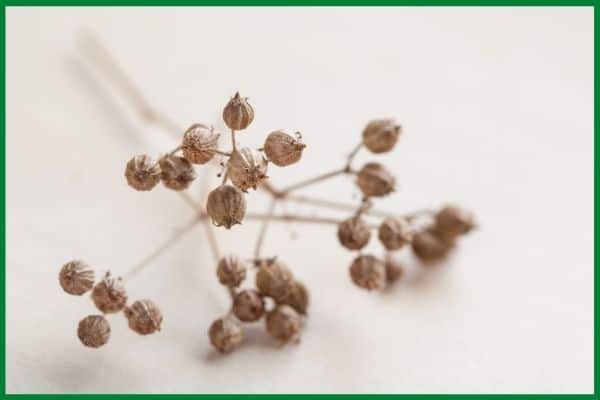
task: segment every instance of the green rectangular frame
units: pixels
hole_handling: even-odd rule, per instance
[[[401,397],[408,400],[436,399],[465,397],[473,400],[487,398],[493,398],[499,400],[520,398],[524,399],[553,398],[600,399],[600,374],[597,368],[600,352],[596,342],[599,322],[598,313],[598,298],[595,293],[600,279],[596,250],[600,245],[596,232],[599,224],[596,208],[598,200],[598,167],[595,156],[598,147],[596,117],[598,113],[598,104],[594,101],[594,267],[594,394],[564,395],[542,394],[441,394],[355,395],[349,394],[327,395],[316,394],[282,395],[244,395],[188,394],[180,395],[168,394],[160,395],[144,394],[140,395],[110,394],[73,394],[69,395],[23,394],[6,394],[6,369],[11,367],[6,365],[6,67],[6,7],[39,6],[423,6],[427,7],[436,6],[551,6],[556,7],[577,6],[594,8],[594,21],[598,19],[599,0],[181,0],[2,0],[2,60],[3,72],[2,76],[3,108],[2,118],[1,165],[2,169],[0,191],[3,211],[1,215],[3,243],[1,249],[2,265],[4,273],[0,274],[0,297],[5,310],[2,315],[0,332],[2,344],[0,351],[3,362],[0,368],[0,398],[42,398],[70,399],[87,398],[128,399],[134,396],[138,398],[183,398],[200,397],[204,399],[222,400],[228,398],[244,398],[250,400],[268,398],[272,400],[328,398],[332,400],[346,398],[368,398],[375,397],[379,399]],[[598,29],[594,22],[594,76],[598,69],[597,57],[598,51]],[[598,80],[594,79],[594,99],[597,97],[599,87]]]

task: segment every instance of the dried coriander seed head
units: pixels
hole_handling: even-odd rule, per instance
[[[285,342],[297,339],[301,328],[301,317],[293,308],[287,305],[278,305],[275,309],[267,314],[266,321],[266,329],[269,335],[278,340]]]
[[[228,127],[233,130],[242,130],[248,127],[254,118],[254,111],[251,105],[248,103],[247,98],[242,98],[237,91],[233,98],[228,102],[223,111],[222,117]]]
[[[306,315],[309,303],[309,295],[308,291],[304,285],[298,281],[294,281],[291,286],[291,288],[285,296],[281,300],[280,298],[279,304],[286,304],[290,306],[296,310],[299,314]]]
[[[393,119],[380,119],[369,122],[363,131],[363,143],[372,153],[383,153],[392,150],[396,143],[401,132],[401,127]]]
[[[220,318],[214,321],[211,325],[208,332],[211,343],[216,349],[222,353],[228,353],[240,345],[243,341],[244,337],[243,332],[239,324],[232,318],[225,316],[227,317]]]
[[[222,185],[210,192],[207,201],[207,212],[215,226],[223,226],[228,229],[237,224],[241,224],[246,211],[246,201],[242,192],[234,186],[228,185]]]
[[[276,165],[282,167],[296,163],[301,159],[302,153],[306,145],[302,143],[300,133],[298,132],[293,136],[281,130],[277,130],[269,134],[266,139],[263,148],[268,159]]]
[[[387,250],[397,250],[408,244],[412,241],[412,230],[409,223],[404,218],[386,218],[379,227],[378,232],[378,236],[380,241]]]
[[[126,163],[125,175],[128,185],[139,191],[151,191],[158,183],[160,181],[161,171],[159,164],[153,159],[150,156],[142,154],[143,155],[136,155]]]
[[[459,207],[455,205],[447,205],[438,211],[435,216],[435,225],[438,232],[445,237],[453,238],[471,231],[476,226],[474,214],[470,211]]]
[[[369,227],[366,224],[360,217],[352,217],[345,220],[339,224],[337,233],[340,243],[349,250],[359,250],[368,244],[371,234]]]
[[[267,178],[266,172],[268,165],[268,160],[261,154],[257,151],[247,148],[234,151],[228,161],[227,166],[227,173],[232,182],[236,187],[245,192],[250,188],[256,189],[259,184]]]
[[[453,246],[453,242],[443,237],[433,229],[428,229],[414,235],[412,243],[412,249],[414,254],[423,261],[434,261],[445,257],[449,252]]]
[[[238,287],[244,280],[246,278],[247,268],[246,264],[236,256],[230,255],[220,259],[217,268],[217,275],[220,283],[228,287],[233,288]]]
[[[107,343],[110,337],[111,328],[106,318],[101,315],[90,315],[81,320],[78,325],[77,335],[83,345],[93,348],[98,348]]]
[[[214,131],[213,127],[208,127],[202,124],[193,124],[184,134],[181,147],[182,149],[183,155],[190,163],[197,164],[204,164],[211,160],[216,153],[218,144],[219,134]]]
[[[400,279],[404,274],[404,269],[401,264],[388,258],[385,263],[386,279],[388,283],[392,283]]]
[[[196,174],[192,165],[186,158],[174,155],[168,155],[161,158],[159,162],[161,170],[161,179],[166,187],[173,190],[180,191],[187,189],[191,183],[196,178]]]
[[[91,296],[94,303],[98,309],[104,313],[115,313],[121,311],[125,306],[128,298],[122,282],[122,278],[118,277],[112,277],[109,271],[107,272],[103,279],[97,284],[93,288]]]
[[[358,173],[357,178],[357,184],[365,197],[369,197],[373,196],[378,197],[384,196],[390,193],[394,190],[395,183],[395,179],[380,163],[371,162],[364,165]]]
[[[258,320],[263,316],[265,309],[264,301],[261,295],[256,290],[252,290],[243,290],[236,295],[233,302],[232,310],[234,314],[240,321],[247,322],[253,322]]]
[[[277,302],[285,298],[292,289],[293,283],[294,282],[291,270],[282,262],[276,259],[269,263],[262,265],[256,274],[255,282],[258,289],[263,295],[271,297]]]
[[[80,260],[73,260],[63,265],[59,274],[59,282],[63,290],[67,293],[73,295],[82,295],[92,289],[94,282],[94,272],[88,264]]]
[[[385,287],[386,279],[386,272],[384,263],[378,259],[371,255],[361,255],[355,258],[350,267],[350,273],[352,281],[358,286],[368,290],[380,290]]]
[[[124,312],[125,315],[128,320],[128,324],[131,329],[141,335],[148,335],[160,330],[163,319],[160,309],[150,300],[145,299],[134,302],[131,306],[125,307]]]

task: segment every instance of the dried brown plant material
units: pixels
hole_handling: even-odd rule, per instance
[[[364,165],[358,173],[357,178],[357,184],[365,197],[369,197],[373,196],[378,197],[384,196],[390,193],[394,190],[395,183],[395,179],[380,163],[371,162]]]
[[[98,309],[104,313],[115,313],[121,311],[125,306],[128,298],[121,278],[111,276],[110,272],[107,272],[103,279],[97,284],[93,288],[91,296],[94,303]]]
[[[153,159],[150,156],[142,154],[143,155],[136,155],[126,163],[125,175],[128,185],[139,191],[151,191],[158,183],[160,181],[161,171],[159,164]]]
[[[259,152],[246,147],[242,149],[234,151],[229,159],[227,166],[227,173],[229,178],[236,187],[245,192],[250,188],[256,189],[259,184],[267,178],[266,172],[268,165],[268,160]]]
[[[213,346],[222,353],[228,353],[240,345],[243,341],[244,337],[243,332],[239,324],[232,318],[225,316],[227,317],[220,318],[214,321],[211,325],[208,332],[210,340]]]
[[[266,139],[263,148],[268,159],[276,165],[282,167],[296,163],[301,159],[302,153],[306,145],[302,143],[300,133],[298,132],[293,136],[281,130],[277,130],[269,134]]]
[[[94,272],[88,264],[80,260],[73,260],[63,265],[59,274],[59,283],[65,292],[72,295],[82,295],[92,289],[94,282]]]
[[[242,192],[234,186],[228,185],[222,185],[210,192],[207,201],[207,212],[215,226],[223,226],[228,229],[237,224],[241,224],[246,211],[246,201]]]
[[[161,170],[161,179],[166,187],[173,190],[179,191],[187,189],[191,183],[196,178],[196,174],[192,165],[186,158],[174,155],[168,155],[161,158],[159,162]]]
[[[261,295],[255,290],[248,289],[240,292],[236,295],[233,301],[232,311],[239,320],[245,322],[253,322],[258,320],[263,316],[265,309],[265,304]]]
[[[372,153],[383,153],[392,150],[396,143],[401,132],[401,127],[392,119],[380,119],[369,122],[363,131],[363,143]]]
[[[455,205],[446,205],[437,212],[435,216],[435,223],[436,229],[443,237],[453,238],[471,231],[475,226],[475,218],[472,212]]]
[[[254,111],[252,107],[248,102],[246,98],[241,97],[237,91],[233,98],[228,102],[223,111],[223,115],[222,116],[224,121],[229,128],[233,130],[242,130],[248,127],[254,118]]]
[[[96,348],[100,347],[107,343],[110,337],[111,328],[106,318],[101,315],[90,315],[81,320],[78,325],[77,335],[81,342],[87,347]]]
[[[345,220],[339,224],[337,233],[340,243],[349,250],[360,250],[369,243],[371,233],[369,228],[362,218],[358,217],[352,217]]]
[[[400,263],[390,259],[385,261],[386,279],[388,283],[392,283],[400,279],[404,274],[404,269]]]
[[[304,284],[295,280],[292,284],[290,289],[287,294],[280,299],[279,303],[288,305],[295,309],[299,314],[306,315],[309,303],[309,294],[307,289]]]
[[[301,328],[301,317],[293,308],[287,305],[278,305],[275,309],[267,314],[266,321],[266,329],[269,335],[282,342],[286,342],[297,339]]]
[[[412,241],[412,230],[410,224],[403,218],[394,217],[396,218],[386,218],[379,227],[378,232],[378,236],[380,241],[387,250],[397,250],[408,244]]]
[[[277,302],[285,298],[292,289],[294,281],[291,270],[281,261],[276,259],[271,262],[265,264],[261,266],[256,275],[256,286],[261,293],[262,294],[273,298]]]
[[[228,287],[233,288],[238,287],[243,282],[246,277],[247,271],[247,266],[242,260],[235,256],[231,255],[230,256],[226,256],[220,259],[217,268],[217,275],[220,283]]]
[[[380,290],[385,287],[386,279],[386,271],[384,263],[382,261],[371,255],[361,255],[355,258],[350,267],[350,274],[354,283],[358,286],[368,290]]]
[[[151,334],[157,331],[160,331],[163,318],[161,311],[151,300],[143,299],[145,300],[139,300],[135,302],[130,306],[125,307],[124,312],[125,315],[128,320],[129,327],[134,331],[142,335],[146,335]]]
[[[190,163],[197,164],[205,164],[213,158],[217,151],[217,149],[219,134],[215,132],[213,127],[208,127],[202,124],[193,124],[184,134],[181,148],[184,156]]]
[[[412,243],[412,248],[415,255],[423,261],[434,261],[445,257],[449,253],[454,243],[447,238],[442,237],[435,229],[428,229],[414,235]]]

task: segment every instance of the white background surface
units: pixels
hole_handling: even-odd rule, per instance
[[[8,392],[591,392],[593,388],[593,33],[592,8],[459,8],[177,8],[53,9],[9,8],[7,12],[7,388]],[[250,130],[239,137],[244,145],[259,145],[269,131],[279,127],[301,130],[309,146],[301,163],[286,169],[271,168],[272,182],[278,185],[336,167],[358,139],[365,122],[374,117],[395,116],[406,129],[394,153],[377,157],[395,172],[401,187],[396,194],[377,203],[379,208],[400,212],[453,200],[476,210],[482,229],[467,238],[447,262],[435,268],[422,269],[406,254],[401,254],[411,271],[403,282],[381,294],[365,292],[351,285],[347,268],[353,256],[338,246],[333,226],[277,225],[269,232],[265,253],[282,256],[311,288],[312,306],[301,344],[279,349],[264,335],[260,324],[249,327],[247,344],[231,356],[219,357],[208,343],[206,332],[210,322],[228,309],[227,293],[217,284],[203,229],[197,228],[128,285],[131,299],[151,297],[166,315],[162,333],[141,338],[129,330],[122,315],[110,316],[113,332],[109,344],[97,352],[80,346],[75,333],[78,320],[95,311],[89,299],[64,295],[57,283],[58,268],[70,258],[81,257],[101,269],[121,274],[193,216],[176,195],[161,187],[149,194],[130,191],[122,176],[125,161],[134,153],[167,151],[175,143],[142,122],[93,79],[79,60],[74,38],[82,27],[96,32],[157,106],[184,126],[194,122],[217,123],[221,108],[236,89],[251,97],[257,116]],[[241,228],[218,234],[224,250],[250,256],[259,225],[249,222]],[[356,203],[359,195],[350,180],[342,179],[305,192]],[[265,210],[266,196],[254,192],[248,198],[250,211]],[[290,206],[292,212],[332,215],[310,207]],[[358,164],[375,157],[361,152]],[[374,240],[368,248],[377,254],[381,250]]]

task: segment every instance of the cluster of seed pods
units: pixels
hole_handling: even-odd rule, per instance
[[[185,131],[180,146],[156,160],[145,154],[135,156],[126,164],[125,175],[128,185],[139,191],[150,191],[162,180],[165,187],[178,191],[187,189],[196,177],[193,164],[205,164],[218,154],[225,157],[227,161],[222,163],[224,178],[222,184],[209,193],[206,206],[206,210],[215,226],[222,226],[228,229],[242,221],[246,212],[246,203],[244,195],[249,189],[256,189],[267,177],[267,167],[270,162],[281,168],[298,162],[306,145],[302,141],[300,133],[290,134],[282,130],[273,131],[267,137],[262,148],[252,149],[248,147],[238,148],[236,141],[236,132],[247,129],[254,118],[254,110],[247,99],[236,93],[226,105],[222,114],[224,122],[231,131],[232,145],[231,151],[222,151],[218,149],[220,133],[216,132],[214,128],[201,124],[194,124]],[[176,155],[180,150],[183,155]]]
[[[145,299],[136,301],[130,305],[127,305],[128,297],[121,278],[113,277],[108,271],[99,282],[95,284],[95,274],[93,269],[85,262],[78,260],[73,260],[64,264],[59,273],[59,282],[62,288],[66,293],[77,296],[81,296],[90,291],[92,300],[94,304],[102,314],[90,315],[82,319],[78,326],[77,335],[83,345],[93,348],[97,348],[106,344],[110,337],[111,330],[110,325],[105,315],[123,312],[128,321],[128,325],[132,330],[141,335],[148,335],[160,330],[163,318],[160,310],[151,300]]]

